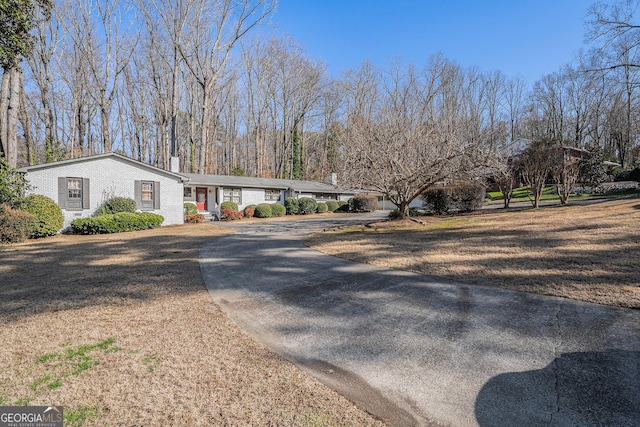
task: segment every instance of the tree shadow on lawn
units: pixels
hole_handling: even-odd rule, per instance
[[[0,248],[0,254],[2,258],[0,286],[0,318],[4,323],[43,313],[108,304],[123,304],[159,298],[169,295],[184,295],[203,290],[198,258],[198,249],[201,244],[216,237],[216,232],[210,233],[203,226],[198,233],[194,227],[185,226],[192,232],[175,232],[177,228],[165,227],[160,229],[100,236],[59,236]]]

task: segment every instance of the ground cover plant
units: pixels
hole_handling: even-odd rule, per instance
[[[77,426],[132,425],[158,426],[227,425],[373,426],[381,424],[285,360],[256,343],[212,303],[200,275],[198,253],[200,245],[230,231],[208,224],[191,224],[182,226],[104,235],[62,235],[0,247],[0,342],[0,404],[64,405],[65,425]]]
[[[357,261],[451,279],[461,282],[564,297],[591,302],[640,309],[640,276],[637,271],[640,253],[640,198],[602,202],[585,205],[556,206],[537,209],[485,210],[463,215],[443,217],[420,217],[426,225],[420,225],[408,220],[375,224],[370,227],[353,227],[316,234],[307,240],[308,245],[323,252]]]

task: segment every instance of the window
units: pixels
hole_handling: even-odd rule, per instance
[[[223,201],[229,201],[234,202],[240,205],[242,203],[241,200],[241,189],[229,189],[225,188],[223,192]]]
[[[280,200],[281,192],[280,190],[265,190],[265,201],[273,201],[275,202]]]
[[[184,187],[184,191],[183,196],[185,198],[192,198],[192,187]]]
[[[67,184],[68,194],[67,196],[69,200],[75,199],[82,200],[82,180],[79,178],[67,178]]]
[[[331,200],[335,200],[337,199],[335,195],[334,194],[324,193],[313,194],[313,198],[319,201],[323,200],[327,200],[327,201]]]
[[[58,177],[58,204],[62,209],[69,210],[81,210],[90,208],[89,197],[89,179],[76,177]]]
[[[149,210],[160,209],[160,182],[152,181],[135,181],[135,198],[138,209],[145,210]]]

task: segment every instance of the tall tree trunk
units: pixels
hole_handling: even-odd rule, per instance
[[[17,149],[17,127],[19,108],[19,88],[20,90],[19,75],[20,71],[18,67],[14,67],[9,70],[10,83],[9,92],[9,100],[7,112],[7,139],[5,155],[7,159],[7,163],[9,167],[13,168],[17,167],[17,160],[18,156]]]
[[[24,135],[24,139],[27,157],[28,164],[33,166],[35,158],[35,146],[33,143],[31,132],[31,123],[29,113],[27,106],[26,96],[24,88],[24,81],[22,73],[19,74],[20,92],[20,121],[22,124]]]
[[[10,74],[8,69],[3,70],[0,93],[0,149],[2,153],[6,156],[7,152],[7,138],[8,134],[7,121],[7,113],[9,98],[10,94],[9,93]]]

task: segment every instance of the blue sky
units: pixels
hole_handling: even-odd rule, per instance
[[[280,0],[272,23],[280,33],[289,35],[298,41],[312,59],[325,61],[332,75],[338,75],[345,69],[358,66],[365,58],[380,66],[387,66],[397,56],[405,63],[423,65],[431,54],[440,53],[464,67],[476,66],[483,71],[499,70],[510,77],[521,76],[530,84],[573,60],[577,51],[584,46],[585,18],[592,0]]]

